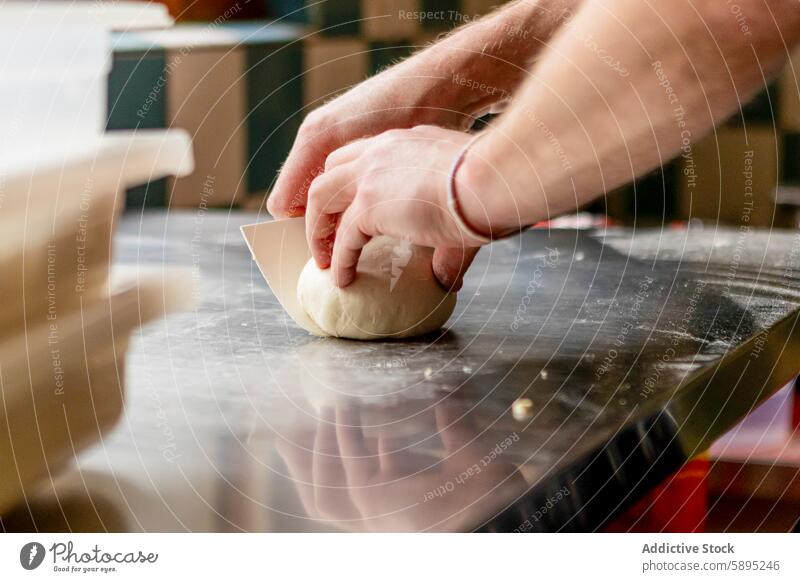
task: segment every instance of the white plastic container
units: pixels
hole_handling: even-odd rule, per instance
[[[171,21],[164,6],[130,2],[100,3],[95,0],[80,2],[28,2],[0,0],[0,161],[7,162],[39,155],[48,155],[93,147],[102,136],[106,125],[107,93],[107,78],[111,65],[110,29],[170,26]]]
[[[59,79],[37,78],[20,82],[5,76],[0,83],[0,159],[10,160],[31,156],[49,156],[55,153],[92,147],[103,135],[106,118],[107,73],[93,73],[85,72]]]
[[[72,10],[54,5],[21,4],[4,2],[0,6],[0,159],[6,160],[60,151],[95,143],[103,134],[106,114],[106,81],[111,59],[108,31],[98,22],[80,18]]]

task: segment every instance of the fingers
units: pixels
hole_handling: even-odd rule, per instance
[[[313,451],[311,442],[295,442],[288,440],[278,440],[275,444],[275,448],[286,464],[289,476],[292,480],[304,507],[308,513],[313,515],[316,510],[312,471]]]
[[[328,268],[331,262],[331,252],[339,215],[348,207],[356,193],[355,177],[349,163],[357,159],[368,146],[368,139],[360,139],[340,148],[331,153],[325,161],[325,172],[314,180],[309,190],[306,211],[306,235],[311,253],[319,267],[323,269]]]
[[[376,468],[377,461],[367,448],[361,424],[360,416],[357,409],[351,405],[338,406],[336,412],[336,431],[343,460],[344,469],[348,484],[352,486],[359,486],[365,484]]]
[[[468,445],[475,437],[477,432],[472,422],[468,417],[469,411],[464,407],[450,403],[442,402],[435,407],[435,413],[437,428],[444,447],[448,454],[456,453]]]
[[[355,278],[357,265],[363,248],[372,237],[361,231],[357,221],[361,210],[351,205],[342,216],[336,234],[331,267],[334,283],[337,287],[343,288],[349,285]]]
[[[370,142],[369,138],[365,138],[356,140],[333,151],[327,158],[325,162],[325,172],[329,171],[338,166],[348,163],[357,159],[369,146]]]
[[[341,463],[341,458],[336,437],[335,418],[333,410],[325,406],[321,412],[314,444],[314,456],[312,466],[313,482],[318,486],[328,486],[341,484],[345,475]]]
[[[408,449],[399,440],[386,436],[380,436],[378,439],[378,455],[381,469],[381,473],[389,478],[402,477],[410,475],[412,471],[412,459],[411,454]]]
[[[436,277],[442,286],[447,290],[453,292],[459,291],[463,285],[463,279],[464,275],[472,263],[481,247],[456,247],[448,248],[442,247],[435,250],[433,258],[433,270]]]
[[[278,219],[302,216],[306,208],[308,190],[314,177],[322,173],[326,158],[327,152],[321,149],[312,142],[299,135],[287,159],[281,169],[274,187],[267,201],[267,208],[271,215]]]
[[[334,167],[314,180],[309,191],[306,212],[306,235],[311,253],[319,267],[324,269],[330,266],[331,260],[331,248],[339,217],[349,206],[355,194],[356,186],[351,177],[348,165],[342,165]]]

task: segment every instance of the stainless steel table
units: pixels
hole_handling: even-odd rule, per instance
[[[237,227],[260,219],[252,214],[203,211],[125,215],[117,235],[116,262],[171,273],[180,268],[200,285],[197,309],[148,326],[133,339],[127,364],[126,411],[118,427],[30,503],[2,519],[4,529],[83,529],[153,531],[596,530],[637,500],[794,376],[800,368],[797,320],[800,303],[800,236],[790,232],[743,230],[537,230],[483,249],[467,280],[447,330],[413,341],[371,343],[312,338],[289,321],[252,262]],[[528,417],[513,417],[512,403],[523,396],[534,403]]]

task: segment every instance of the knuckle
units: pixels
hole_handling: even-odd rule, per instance
[[[372,203],[371,201],[373,196],[372,189],[368,186],[361,185],[357,190],[348,210],[353,216],[360,216],[363,212],[365,208],[369,207]]]
[[[389,136],[378,142],[375,146],[373,151],[376,155],[381,154],[388,154],[395,151],[400,141],[407,138],[407,134],[403,133],[398,133],[393,136]],[[375,161],[382,161],[383,157],[378,157]]]
[[[381,136],[385,138],[391,140],[396,139],[400,137],[404,134],[405,130],[396,128],[385,131]]]
[[[358,231],[363,232],[365,229],[365,224],[371,222],[370,216],[373,214],[374,204],[371,200],[363,200],[358,204],[353,206],[350,216],[349,225],[355,232]]]
[[[303,120],[299,129],[299,133],[306,135],[315,133],[319,133],[323,126],[323,120],[324,114],[320,109],[316,109],[308,114]]]
[[[341,149],[336,150],[327,156],[324,166],[324,171],[327,172],[340,163],[342,156]]]
[[[311,183],[308,190],[308,205],[315,204],[321,197],[325,186],[323,177],[324,173],[323,175],[316,177]]]
[[[323,107],[309,113],[303,121],[298,130],[298,139],[302,142],[307,143],[311,142],[325,144],[331,142],[335,125],[330,119]]]

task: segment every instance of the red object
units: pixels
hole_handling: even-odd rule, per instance
[[[167,6],[171,15],[178,21],[213,21],[222,17],[225,21],[264,17],[266,10],[266,2],[244,2],[240,0],[154,0]]]
[[[707,478],[710,466],[708,458],[704,455],[689,462],[681,469],[663,482],[632,507],[606,527],[606,532],[631,532],[642,533],[655,532],[674,533],[703,532],[705,528],[705,521],[708,508],[708,489]]]

